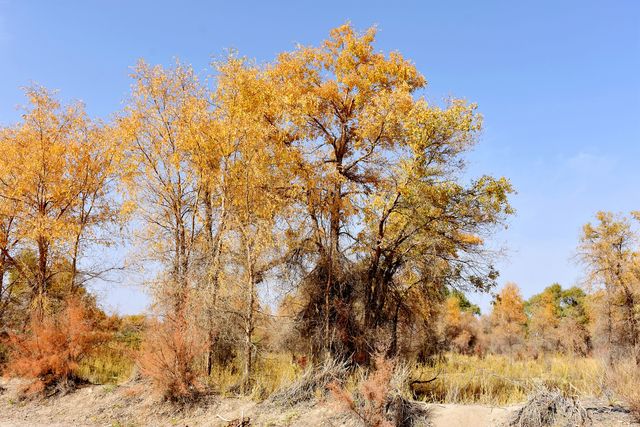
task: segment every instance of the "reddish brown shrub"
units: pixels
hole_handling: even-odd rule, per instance
[[[161,395],[163,399],[178,403],[185,403],[193,401],[199,397],[204,389],[200,379],[203,374],[203,367],[198,364],[204,353],[206,341],[200,337],[196,328],[190,328],[184,316],[178,316],[174,319],[167,319],[162,322],[155,322],[150,325],[145,336],[141,353],[138,362],[142,375],[150,379],[154,386],[156,392]]]
[[[387,404],[389,401],[391,390],[391,381],[395,365],[393,362],[385,358],[382,354],[377,354],[374,359],[375,365],[375,370],[368,375],[366,379],[359,384],[358,391],[356,394],[350,392],[336,382],[331,383],[329,386],[333,396],[340,409],[348,411],[358,416],[364,423],[367,427],[393,427],[393,423],[388,419],[387,412]]]
[[[58,391],[67,391],[74,388],[81,381],[77,374],[80,362],[95,351],[97,347],[108,339],[109,334],[96,330],[96,324],[91,311],[87,309],[81,300],[77,298],[70,298],[65,303],[64,309],[55,316],[49,316],[41,320],[32,320],[29,334],[21,335],[14,335],[10,337],[9,342],[10,353],[7,371],[9,375],[35,379],[23,391],[28,395],[43,393],[50,395]]]

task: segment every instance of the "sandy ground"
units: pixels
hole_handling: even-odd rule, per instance
[[[209,401],[196,407],[180,411],[169,405],[161,405],[150,399],[140,385],[108,386],[86,386],[69,395],[53,397],[45,400],[24,401],[17,398],[17,393],[23,383],[17,380],[0,380],[0,386],[4,389],[0,394],[0,427],[65,427],[69,426],[88,427],[106,426],[111,427],[163,426],[179,427],[208,426],[227,426],[231,420],[247,417],[251,419],[251,426],[289,426],[293,427],[314,426],[361,426],[358,420],[338,412],[326,403],[305,404],[289,409],[284,409],[265,404],[259,404],[243,398],[213,398]],[[429,415],[429,425],[435,427],[462,427],[505,426],[513,417],[519,406],[497,407],[474,405],[428,404]],[[586,405],[594,421],[592,425],[606,427],[640,425],[634,423],[623,408],[610,407],[595,401]]]

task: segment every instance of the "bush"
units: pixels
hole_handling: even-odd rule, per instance
[[[202,366],[197,363],[203,356],[205,349],[205,340],[201,338],[196,328],[190,327],[184,316],[179,315],[175,318],[167,319],[163,322],[156,321],[149,326],[142,345],[142,350],[138,362],[141,374],[151,380],[155,390],[165,400],[177,403],[187,403],[197,400],[204,390],[204,386],[200,380],[204,374]]]
[[[338,408],[356,415],[367,427],[411,427],[417,423],[426,424],[427,412],[422,404],[408,400],[404,396],[403,389],[406,388],[409,370],[397,367],[395,362],[386,358],[380,353],[374,357],[375,369],[360,381],[355,392],[351,392],[336,381],[332,382],[329,386]]]
[[[307,368],[301,376],[291,383],[281,388],[271,395],[269,401],[279,406],[286,407],[292,407],[300,403],[309,401],[315,398],[318,393],[324,394],[330,383],[339,383],[345,380],[348,374],[348,364],[344,361],[333,359],[327,359],[323,364],[316,366],[311,366]]]
[[[386,415],[386,407],[387,399],[390,393],[390,385],[393,373],[394,364],[380,355],[375,356],[375,370],[367,376],[367,378],[359,384],[358,393],[352,393],[340,385],[336,382],[331,383],[329,387],[339,407],[356,415],[363,421],[366,426],[375,427],[392,427],[393,425]]]
[[[94,352],[104,342],[108,339],[109,334],[97,330],[93,312],[87,309],[79,298],[70,298],[65,303],[64,308],[59,314],[39,320],[32,320],[29,334],[13,335],[9,337],[9,361],[6,372],[10,375],[35,379],[23,391],[26,395],[39,394],[51,395],[59,391],[64,392],[74,389],[82,380],[79,375],[80,363]]]

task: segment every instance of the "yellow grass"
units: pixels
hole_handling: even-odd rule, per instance
[[[111,342],[96,355],[82,361],[79,368],[79,375],[92,383],[99,384],[117,384],[128,379],[131,375],[135,364],[133,355],[129,350],[114,342]]]
[[[542,385],[559,389],[568,395],[581,396],[600,396],[604,380],[604,372],[599,361],[591,358],[582,358],[561,356],[533,359],[516,360],[507,356],[489,355],[483,358],[453,354],[449,354],[433,366],[414,366],[413,371],[413,378],[427,380],[437,375],[437,379],[425,386],[425,392],[420,397],[426,401],[445,403],[474,403],[498,405],[510,404],[524,401],[532,390]]]
[[[483,358],[453,354],[448,354],[432,366],[416,364],[410,367],[410,379],[427,380],[437,375],[437,379],[425,385],[418,398],[429,402],[450,403],[474,403],[494,405],[512,404],[525,401],[529,392],[542,385],[559,389],[568,395],[581,396],[601,396],[606,382],[605,372],[598,360],[591,358],[556,356],[536,359],[517,359],[499,355],[489,355]],[[291,363],[291,358],[287,354],[268,353],[260,356],[255,364],[254,381],[251,397],[258,401],[263,400],[280,387],[291,382],[302,373],[301,368]],[[97,356],[82,362],[81,375],[94,383],[117,383],[129,378],[134,364],[133,355],[118,346],[110,346]],[[215,367],[211,376],[207,380],[212,387],[223,395],[231,396],[238,392],[237,387],[241,380],[242,370],[239,362],[226,367]],[[365,374],[362,369],[358,369],[347,380],[346,389],[354,389]],[[618,382],[627,377],[619,376]]]
[[[254,385],[250,395],[254,400],[260,401],[265,399],[272,393],[283,385],[291,382],[303,372],[298,366],[291,363],[291,357],[285,354],[269,353],[259,357],[255,364],[255,368],[253,376],[253,381]],[[239,361],[236,362],[226,367],[214,367],[211,375],[208,380],[212,387],[225,395],[232,395],[240,382],[242,377],[242,368]]]
[[[623,399],[628,405],[636,420],[640,422],[640,370],[633,360],[628,360],[624,361],[619,361],[614,365],[612,369],[607,370],[607,382],[611,387],[618,397]]]

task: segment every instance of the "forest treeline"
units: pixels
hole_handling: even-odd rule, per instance
[[[247,392],[254,383],[255,364],[264,352],[289,352],[295,360],[315,363],[332,358],[367,367],[374,355],[425,362],[442,352],[532,354],[559,352],[586,355],[599,350],[611,360],[632,356],[640,363],[638,239],[628,219],[603,213],[585,229],[577,251],[584,262],[588,287],[564,290],[556,284],[525,302],[514,285],[507,285],[497,297],[490,315],[482,317],[464,295],[470,291],[490,292],[497,286],[498,273],[493,265],[501,253],[488,240],[514,213],[508,201],[514,190],[506,177],[468,177],[465,156],[478,140],[482,121],[476,105],[457,98],[435,105],[420,96],[427,83],[415,66],[398,52],[383,54],[374,49],[375,28],[359,34],[348,24],[332,30],[328,39],[318,46],[301,46],[261,65],[234,53],[212,64],[211,78],[201,79],[189,65],[153,66],[142,61],[134,68],[132,89],[123,109],[106,122],[89,118],[81,103],[62,105],[51,90],[36,86],[26,89],[28,104],[19,123],[0,129],[0,320],[8,372],[39,379],[34,389],[44,389],[73,379],[83,358],[108,340],[123,321],[102,314],[86,286],[92,280],[108,277],[117,266],[108,265],[103,250],[117,250],[123,238],[135,242],[137,266],[146,269],[154,303],[136,358],[141,374],[149,377],[169,399],[199,393],[213,368],[239,362],[243,375],[238,389]]]

